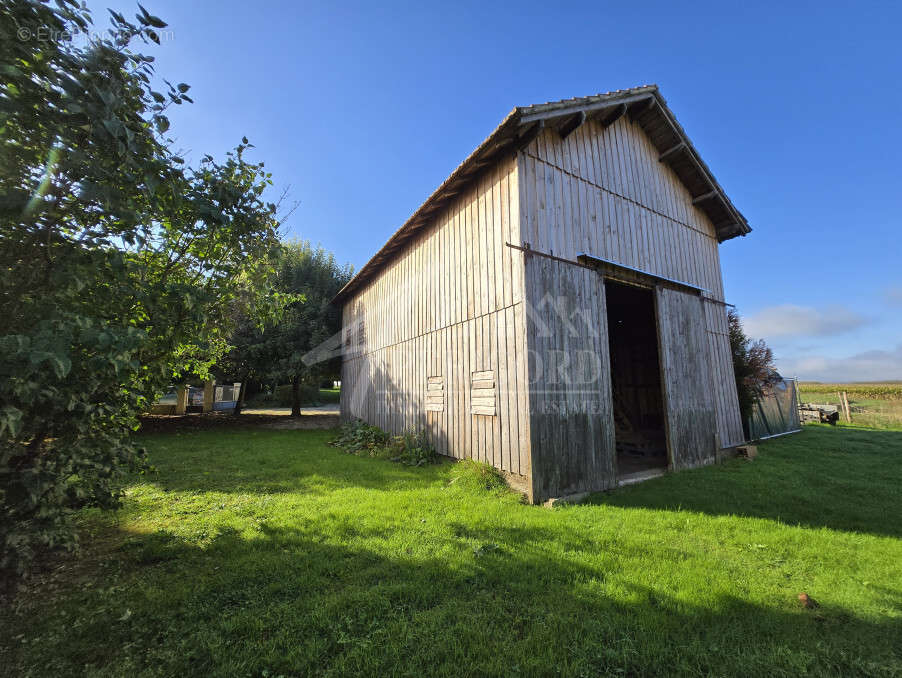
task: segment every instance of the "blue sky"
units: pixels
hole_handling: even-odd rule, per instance
[[[371,3],[196,2],[149,0],[143,5],[170,24],[162,46],[154,49],[159,74],[175,82],[188,82],[195,102],[172,115],[174,135],[193,161],[205,153],[222,154],[247,134],[273,175],[277,190],[288,188],[298,207],[286,224],[288,236],[312,240],[359,268],[515,105],[524,105],[656,82],[694,143],[754,231],[721,247],[727,297],[746,319],[748,333],[767,339],[784,374],[819,380],[902,379],[902,277],[900,231],[902,224],[902,89],[899,85],[902,58],[898,35],[902,10],[897,4],[765,3],[598,3]],[[134,2],[91,2],[97,25],[106,25],[106,6],[134,14]]]

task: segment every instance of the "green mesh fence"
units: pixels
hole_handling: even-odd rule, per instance
[[[749,421],[749,433],[751,439],[759,439],[796,431],[800,430],[801,426],[799,421],[797,386],[795,380],[784,379],[778,382],[768,389],[755,406]]]

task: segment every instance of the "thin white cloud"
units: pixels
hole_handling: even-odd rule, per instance
[[[884,291],[884,298],[889,305],[895,307],[902,307],[902,286],[898,285],[888,287]]]
[[[898,380],[902,379],[902,343],[891,350],[869,350],[844,358],[833,358],[816,355],[798,355],[777,360],[778,371],[785,376],[797,376],[803,380],[828,382],[879,381]]]
[[[747,334],[752,337],[768,339],[787,337],[821,337],[840,334],[860,327],[868,322],[868,318],[857,312],[842,306],[834,305],[818,308],[787,304],[765,308],[743,319],[743,324]]]

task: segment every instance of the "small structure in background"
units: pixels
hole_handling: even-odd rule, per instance
[[[216,385],[212,407],[213,411],[230,411],[235,409],[240,396],[240,391],[241,383],[237,382],[232,384]]]
[[[801,427],[797,380],[780,377],[768,385],[755,404],[748,422],[750,440],[758,440],[800,431]]]
[[[199,387],[189,385],[173,386],[151,407],[151,414],[181,415],[192,412],[231,411],[235,409],[240,393],[241,382],[221,385],[216,385],[215,380],[209,380]]]
[[[821,423],[827,423],[835,426],[838,421],[839,417],[839,411],[837,405],[802,403],[799,407],[799,413],[801,422],[806,423],[810,422]]]
[[[846,423],[852,423],[852,408],[849,401],[847,392],[843,390],[836,393],[838,404],[833,404],[799,403],[799,412],[800,418],[803,423],[809,422],[826,423],[833,425],[837,424],[841,415]],[[826,395],[821,392],[821,396]],[[856,410],[861,412],[860,408]]]

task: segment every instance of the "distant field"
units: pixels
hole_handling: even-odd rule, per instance
[[[800,398],[802,402],[821,404],[839,404],[839,392],[845,391],[852,407],[853,424],[881,428],[896,427],[902,424],[902,382],[864,383],[844,383],[799,382]]]
[[[883,400],[902,400],[902,382],[862,383],[834,383],[806,382],[799,382],[799,388],[804,400],[807,396],[817,394],[829,394],[835,397],[839,391],[845,391],[850,399]]]

